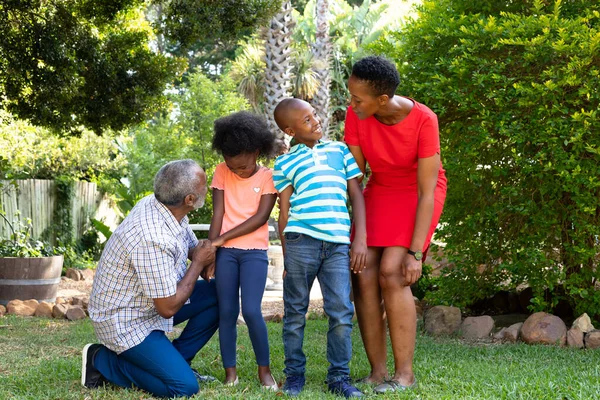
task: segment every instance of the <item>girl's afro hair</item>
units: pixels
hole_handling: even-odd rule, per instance
[[[212,148],[224,156],[229,157],[233,157],[241,154],[259,152],[259,157],[266,158],[272,157],[275,145],[275,136],[268,128],[264,119],[255,114],[245,111],[240,111],[218,119],[214,123],[214,134],[212,144]]]

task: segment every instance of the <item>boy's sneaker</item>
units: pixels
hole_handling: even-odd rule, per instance
[[[283,392],[291,396],[298,396],[303,389],[305,382],[305,375],[288,375],[283,387]]]
[[[363,397],[364,395],[362,392],[350,383],[350,378],[344,378],[337,381],[329,383],[328,386],[329,391],[335,394],[343,396],[346,398],[357,397]]]
[[[104,345],[98,344],[90,344],[85,345],[82,351],[82,371],[81,382],[82,386],[91,389],[96,388],[103,385],[106,381],[100,372],[94,367],[93,362],[94,358],[97,353]]]

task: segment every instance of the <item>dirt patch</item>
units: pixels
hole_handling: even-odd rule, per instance
[[[57,296],[66,298],[84,294],[90,296],[92,285],[92,280],[75,281],[66,277],[62,277],[59,287]],[[271,296],[263,298],[262,308],[263,316],[276,314],[283,315],[284,310],[283,299],[279,296]],[[310,301],[309,308],[309,313],[320,314],[323,312],[323,303],[322,299],[315,299]]]

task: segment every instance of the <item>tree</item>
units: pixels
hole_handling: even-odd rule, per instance
[[[329,34],[329,30],[330,26],[329,21],[330,17],[328,0],[317,0],[316,5],[316,40],[312,47],[312,53],[315,59],[316,73],[319,84],[313,100],[313,104],[321,120],[323,132],[328,133],[329,118],[330,112],[329,108],[330,96],[330,68],[331,46]]]
[[[462,305],[487,297],[501,288],[512,289],[524,283],[532,287],[535,297],[530,308],[537,310],[551,310],[559,300],[567,300],[578,313],[584,312],[600,318],[600,291],[595,290],[599,279],[600,189],[600,119],[597,114],[600,107],[600,4],[594,0],[564,1],[480,2],[440,0],[425,1],[419,11],[419,18],[412,20],[406,29],[392,33],[372,48],[395,59],[401,73],[401,92],[429,105],[439,116],[443,161],[448,173],[449,190],[438,239],[446,242],[445,254],[455,266],[434,295],[437,300]]]
[[[237,42],[239,38],[252,35],[258,27],[266,26],[273,15],[279,10],[282,0],[224,0],[220,1],[208,0],[183,0],[173,1],[155,0],[149,10],[149,15],[159,35],[164,37],[164,51],[170,54],[187,59],[190,73],[200,69],[206,75],[215,79],[222,73],[224,68],[235,56],[235,52],[239,45]]]
[[[267,34],[265,46],[265,61],[266,65],[265,74],[265,115],[269,129],[279,137],[283,135],[277,126],[273,118],[273,114],[276,106],[282,99],[290,96],[291,92],[291,65],[290,61],[291,45],[291,36],[294,23],[292,16],[292,9],[290,1],[286,0],[283,4],[279,12],[272,18]]]
[[[1,106],[23,119],[59,130],[79,130],[79,126],[85,126],[99,133],[108,128],[118,130],[132,123],[138,123],[165,104],[164,90],[167,83],[173,79],[183,66],[177,60],[153,53],[148,46],[149,26],[143,23],[143,16],[135,11],[136,1],[124,1],[107,4],[83,0],[75,1],[50,1],[44,2],[31,0],[22,2],[0,1],[0,73]]]
[[[280,0],[172,1],[155,1],[154,22],[159,35],[153,45],[154,31],[144,17],[145,2],[141,0],[123,0],[104,2],[89,0],[34,0],[18,1],[0,0],[0,106],[19,117],[64,133],[76,133],[86,127],[100,133],[106,129],[119,130],[145,120],[168,105],[165,89],[185,70],[185,60],[182,56],[188,54],[192,45],[200,38],[215,44],[217,39],[234,40],[238,35],[247,33],[269,19],[280,4]]]
[[[220,156],[211,150],[214,121],[218,118],[236,111],[247,109],[249,104],[237,93],[234,83],[226,75],[222,80],[216,81],[210,79],[200,72],[189,74],[189,79],[178,92],[172,95],[171,100],[174,106],[172,112],[159,115],[145,125],[137,127],[130,132],[131,141],[124,143],[122,147],[128,162],[128,176],[130,192],[136,198],[138,194],[152,191],[153,178],[158,169],[167,162],[176,159],[190,158],[196,160],[205,170],[210,178],[217,163],[221,161]],[[207,205],[193,214],[194,220],[208,223],[212,214],[210,198],[207,198]]]

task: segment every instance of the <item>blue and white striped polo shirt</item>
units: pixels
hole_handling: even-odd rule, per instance
[[[330,242],[350,244],[349,238],[351,223],[348,212],[347,203],[347,181],[361,176],[362,174],[354,158],[345,144],[340,142],[320,141],[312,149],[303,144],[294,145],[288,153],[277,157],[274,168],[273,178],[276,189],[281,192],[292,184],[294,190],[290,200],[290,208],[288,222],[284,232],[291,232],[302,233],[318,239]]]

